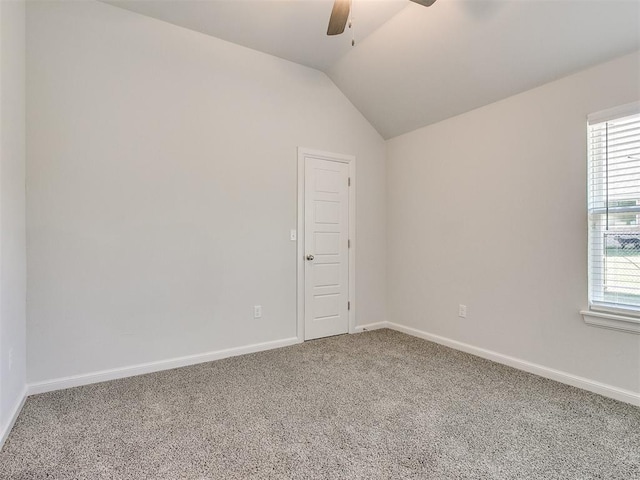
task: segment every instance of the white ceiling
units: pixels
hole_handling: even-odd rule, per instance
[[[503,1],[469,0],[465,1],[439,0],[430,9],[411,4],[338,61],[327,73],[352,102],[386,139],[499,100],[628,52],[640,49],[640,2],[608,0],[521,0]]]
[[[347,29],[344,35],[328,37],[326,31],[334,0],[103,0],[101,1],[219,38],[301,64],[325,71],[341,57],[351,49],[351,32]],[[358,43],[407,5],[408,0],[354,0],[353,13],[355,38]]]
[[[102,0],[108,3],[325,71],[353,103],[386,139],[501,99],[622,54],[640,49],[640,0],[439,0],[429,9],[404,0],[353,0],[356,47],[352,48],[350,32],[334,38],[325,35],[333,0]]]

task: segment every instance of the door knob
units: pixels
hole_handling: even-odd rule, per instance
[[[306,259],[310,261],[314,260],[314,255],[310,254],[306,256]]]

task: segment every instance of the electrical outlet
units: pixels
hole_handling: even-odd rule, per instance
[[[258,305],[257,305],[255,306],[254,307],[254,319],[258,319],[262,317],[262,306]]]
[[[467,316],[467,309],[466,305],[460,304],[459,307],[459,311],[458,316],[461,318],[466,318]]]
[[[13,348],[11,348],[9,349],[8,358],[8,368],[10,372],[12,370],[13,362]]]

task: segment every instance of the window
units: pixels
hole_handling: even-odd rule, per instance
[[[589,116],[588,123],[588,210],[589,232],[589,297],[590,309],[617,312],[633,316],[640,316],[640,102]]]

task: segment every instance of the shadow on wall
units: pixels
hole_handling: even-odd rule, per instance
[[[461,10],[463,10],[468,16],[477,20],[486,20],[499,15],[497,14],[509,4],[505,1],[489,0],[491,1],[480,1],[473,0],[467,1],[456,2]]]

